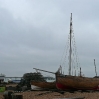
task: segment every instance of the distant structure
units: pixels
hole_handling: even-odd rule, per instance
[[[1,73],[0,76],[0,83],[2,83],[4,81],[5,75]]]
[[[5,77],[4,80],[4,82],[8,82],[19,83],[21,81],[22,77]]]
[[[56,79],[53,77],[52,77],[47,76],[43,78],[48,82],[54,82]]]

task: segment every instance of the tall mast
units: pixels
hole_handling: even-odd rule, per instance
[[[80,78],[82,76],[81,71],[81,66],[80,69]]]
[[[96,67],[95,60],[94,58],[94,62],[95,70],[96,76],[97,78],[97,74]]]
[[[71,52],[72,54],[71,42],[72,30],[72,14],[71,12],[70,23],[70,44],[69,57],[69,75],[71,75]]]

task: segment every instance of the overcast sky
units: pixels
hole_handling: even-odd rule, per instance
[[[75,38],[78,56],[79,58],[80,67],[82,68],[82,71],[85,76],[95,76],[94,58],[96,61],[97,71],[99,76],[99,0],[0,0],[0,73],[2,73],[6,75],[7,76],[23,76],[24,73],[34,72],[33,67],[37,68],[51,71],[55,72],[58,68],[60,66],[62,55],[64,51],[64,49],[68,40],[70,20],[70,14],[73,13],[73,27]],[[64,70],[64,72],[68,70],[68,66],[66,66]]]

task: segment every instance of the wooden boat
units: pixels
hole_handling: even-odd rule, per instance
[[[56,89],[56,82],[47,82],[35,81],[31,81],[31,85],[33,85],[43,89]]]
[[[72,33],[72,15],[71,13],[70,27],[70,46],[69,50],[70,48],[69,53],[69,74],[67,75],[56,75],[56,79],[57,77],[56,81],[56,85],[58,89],[65,90],[69,89],[74,90],[99,90],[99,77],[94,78],[92,77],[93,78],[85,77],[80,76],[82,75],[78,76],[72,76],[71,73],[71,64],[72,56],[71,58],[72,50],[71,42],[72,36],[71,37]]]
[[[58,76],[57,79],[57,83],[61,83],[60,84],[65,86],[66,88],[66,86],[71,89],[74,90],[72,89],[79,90],[99,90],[99,78],[89,78],[85,77],[71,76]],[[62,87],[59,89],[65,90],[67,90],[62,88]]]
[[[80,75],[78,76],[74,75],[76,76],[71,75],[71,69],[72,65],[71,67],[72,63],[71,64],[72,60],[72,54],[71,56],[72,52],[72,43],[71,45],[72,41],[72,14],[71,12],[71,16],[70,20],[71,18],[70,23],[70,38],[69,36],[70,40],[69,43],[70,41],[69,56],[69,73],[68,75],[64,75],[60,73],[55,72],[57,73],[55,73],[43,70],[40,71],[42,71],[51,73],[56,75],[56,82],[55,81],[53,85],[53,83],[43,82],[32,82],[31,84],[44,88],[53,88],[57,87],[58,89],[65,90],[99,90],[99,77],[97,77],[97,73],[96,72],[96,77],[88,78],[90,77],[84,77],[81,75],[81,71],[80,70]],[[39,70],[41,69],[36,69],[38,70]],[[55,84],[55,82],[56,83],[56,87]],[[35,69],[37,68],[33,68]]]

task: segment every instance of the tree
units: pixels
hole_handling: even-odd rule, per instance
[[[29,89],[31,87],[30,82],[32,80],[36,81],[40,81],[44,82],[45,80],[42,74],[40,72],[34,73],[36,72],[32,73],[25,73],[22,78],[20,82],[17,86],[18,91],[22,86],[27,86]]]

